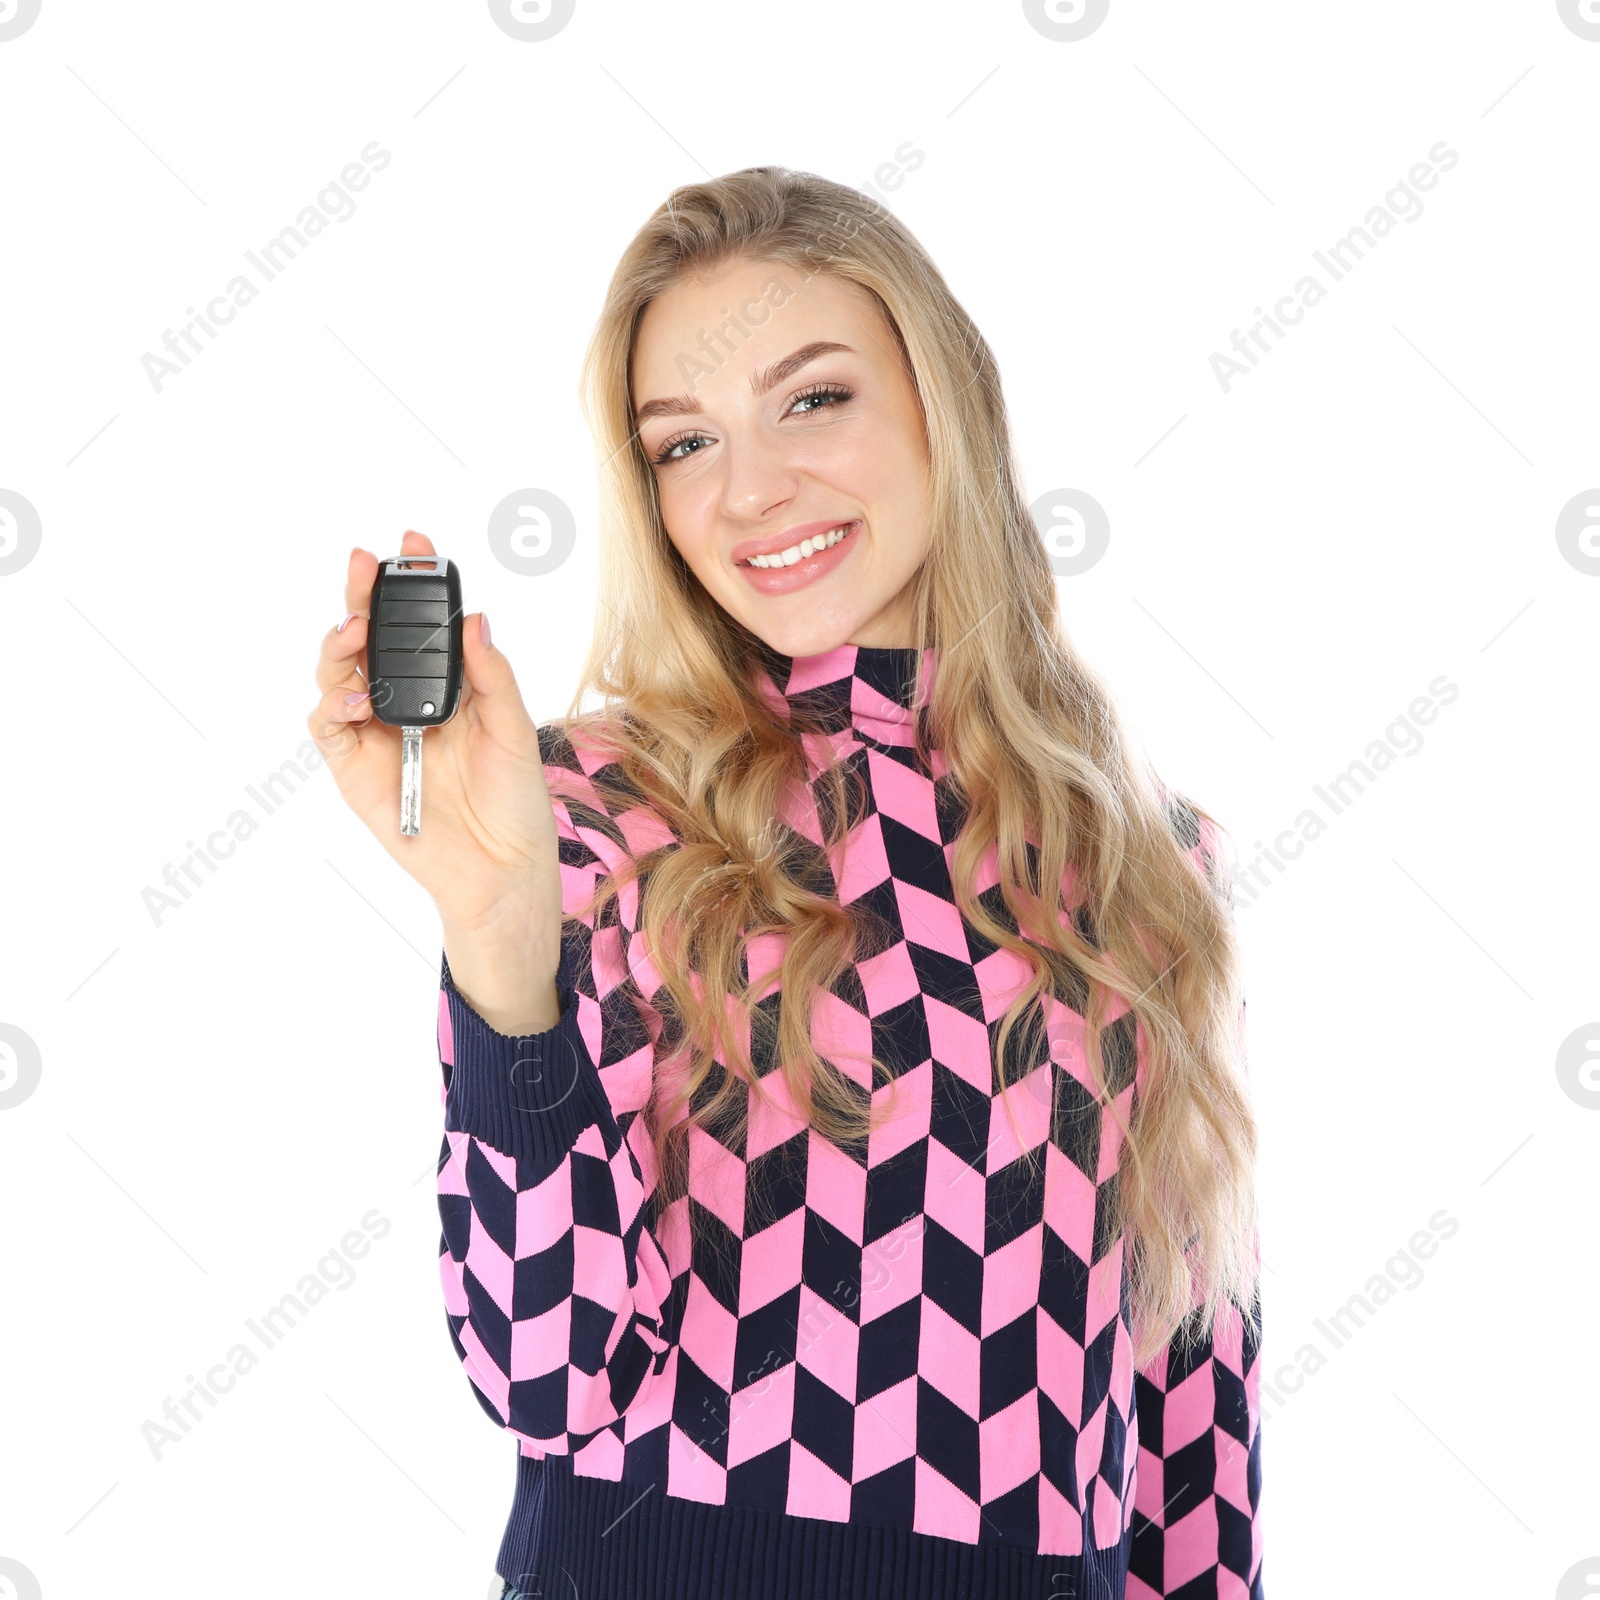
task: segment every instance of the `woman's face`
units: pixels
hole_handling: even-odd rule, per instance
[[[648,304],[638,326],[630,378],[635,427],[655,477],[664,526],[687,565],[718,605],[776,650],[791,656],[815,654],[841,645],[906,646],[915,643],[909,587],[926,554],[931,536],[929,466],[922,412],[891,327],[872,294],[826,272],[809,277],[781,262],[740,260],[706,278],[681,280]]]

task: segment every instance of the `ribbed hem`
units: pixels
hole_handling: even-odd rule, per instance
[[[498,1574],[525,1595],[578,1594],[589,1600],[860,1600],[1124,1600],[1129,1542],[1083,1556],[1043,1555],[996,1543],[975,1544],[902,1530],[715,1505],[665,1495],[660,1488],[575,1475],[569,1456],[519,1457],[516,1495],[497,1561]]]
[[[470,1006],[454,984],[446,956],[441,958],[441,984],[447,1000],[454,1056],[447,1083],[445,1114],[447,1128],[472,1134],[498,1151],[548,1168],[570,1150],[584,1127],[611,1117],[611,1108],[578,1022],[578,996],[562,974],[557,980],[562,1013],[556,1025],[539,1033],[511,1037],[496,1030]]]

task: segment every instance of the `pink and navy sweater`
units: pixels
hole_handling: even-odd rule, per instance
[[[840,1070],[868,1051],[892,1063],[899,1111],[853,1153],[751,1096],[748,1135],[737,1149],[694,1131],[687,1197],[704,1250],[654,1213],[654,1154],[641,1116],[652,1083],[651,964],[633,942],[639,895],[627,889],[583,939],[563,941],[560,1020],[549,1031],[513,1039],[494,1030],[466,1004],[443,963],[438,1036],[446,1127],[438,1174],[442,1282],[452,1342],[485,1412],[518,1442],[517,1491],[496,1567],[522,1593],[603,1596],[765,1596],[1230,1597],[1261,1600],[1259,1312],[1224,1314],[1212,1340],[1132,1365],[1123,1241],[1103,1225],[1117,1170],[1120,1130],[1091,1087],[1079,1014],[1045,997],[1050,1056],[1008,1092],[1016,1127],[998,1096],[991,1037],[1027,969],[960,918],[947,866],[961,819],[935,750],[932,776],[918,768],[910,726],[916,671],[935,671],[937,650],[843,646],[805,658],[764,652],[754,671],[780,717],[786,700],[824,711],[829,737],[807,759],[857,764],[872,799],[850,831],[840,902],[865,899],[900,935],[836,986],[831,1021],[850,1042]],[[555,724],[539,727],[569,913],[633,843],[661,836],[642,811],[610,816],[586,783],[597,759]],[[1141,1083],[1143,1035],[1126,1009],[1103,1036],[1119,1114],[1128,1117]],[[1173,826],[1203,871],[1206,843],[1193,811],[1175,806]],[[757,1060],[764,1084],[781,1104],[782,1075]],[[1003,919],[990,849],[989,902]],[[748,965],[778,964],[753,941]],[[1038,1170],[1021,1157],[1045,1143]]]

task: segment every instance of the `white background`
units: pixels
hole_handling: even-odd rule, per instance
[[[91,1594],[485,1594],[512,1490],[514,1447],[481,1412],[449,1345],[437,1276],[436,917],[317,770],[267,818],[245,794],[303,746],[319,639],[340,617],[348,548],[391,554],[412,527],[455,556],[541,720],[564,708],[595,610],[594,455],[575,400],[580,355],[619,251],[674,186],[761,162],[809,169],[860,187],[909,140],[926,158],[883,197],[923,242],[998,355],[1030,498],[1071,487],[1106,508],[1112,543],[1092,571],[1060,581],[1070,630],[1163,775],[1221,817],[1246,861],[1315,804],[1328,828],[1241,910],[1261,1163],[1267,1373],[1288,1382],[1263,1431],[1266,1592],[1276,1596],[1592,1593],[1570,1569],[1599,1555],[1593,1202],[1600,1091],[1561,1088],[1556,1052],[1595,1021],[1596,566],[1563,558],[1557,514],[1598,483],[1595,177],[1600,51],[1548,4],[1203,5],[1120,1],[1087,39],[1049,40],[1017,5],[667,6],[585,0],[553,39],[514,41],[482,4],[44,4],[35,24],[0,47],[0,485],[37,509],[40,551],[0,580],[0,684],[5,685],[2,1022],[38,1047],[39,1087],[1,1115],[0,1548],[52,1600]],[[374,1209],[393,1225],[335,1291],[157,1461],[140,1431]],[[140,363],[375,139],[388,168],[158,394]],[[1209,363],[1444,140],[1460,161],[1229,393]],[[547,577],[517,576],[488,552],[490,509],[525,486],[560,496],[576,516],[577,550]],[[1441,1207],[1460,1225],[1404,1287],[1336,1350],[1317,1325],[1370,1284]],[[1410,744],[1396,720],[1443,673],[1459,695],[1339,816],[1314,795],[1375,743]],[[158,924],[143,892],[241,807],[260,828]]]

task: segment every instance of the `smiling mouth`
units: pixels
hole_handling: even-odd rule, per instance
[[[851,535],[859,525],[858,520],[839,525],[822,536],[807,539],[782,551],[750,558],[735,564],[765,570],[792,565],[833,546]]]

